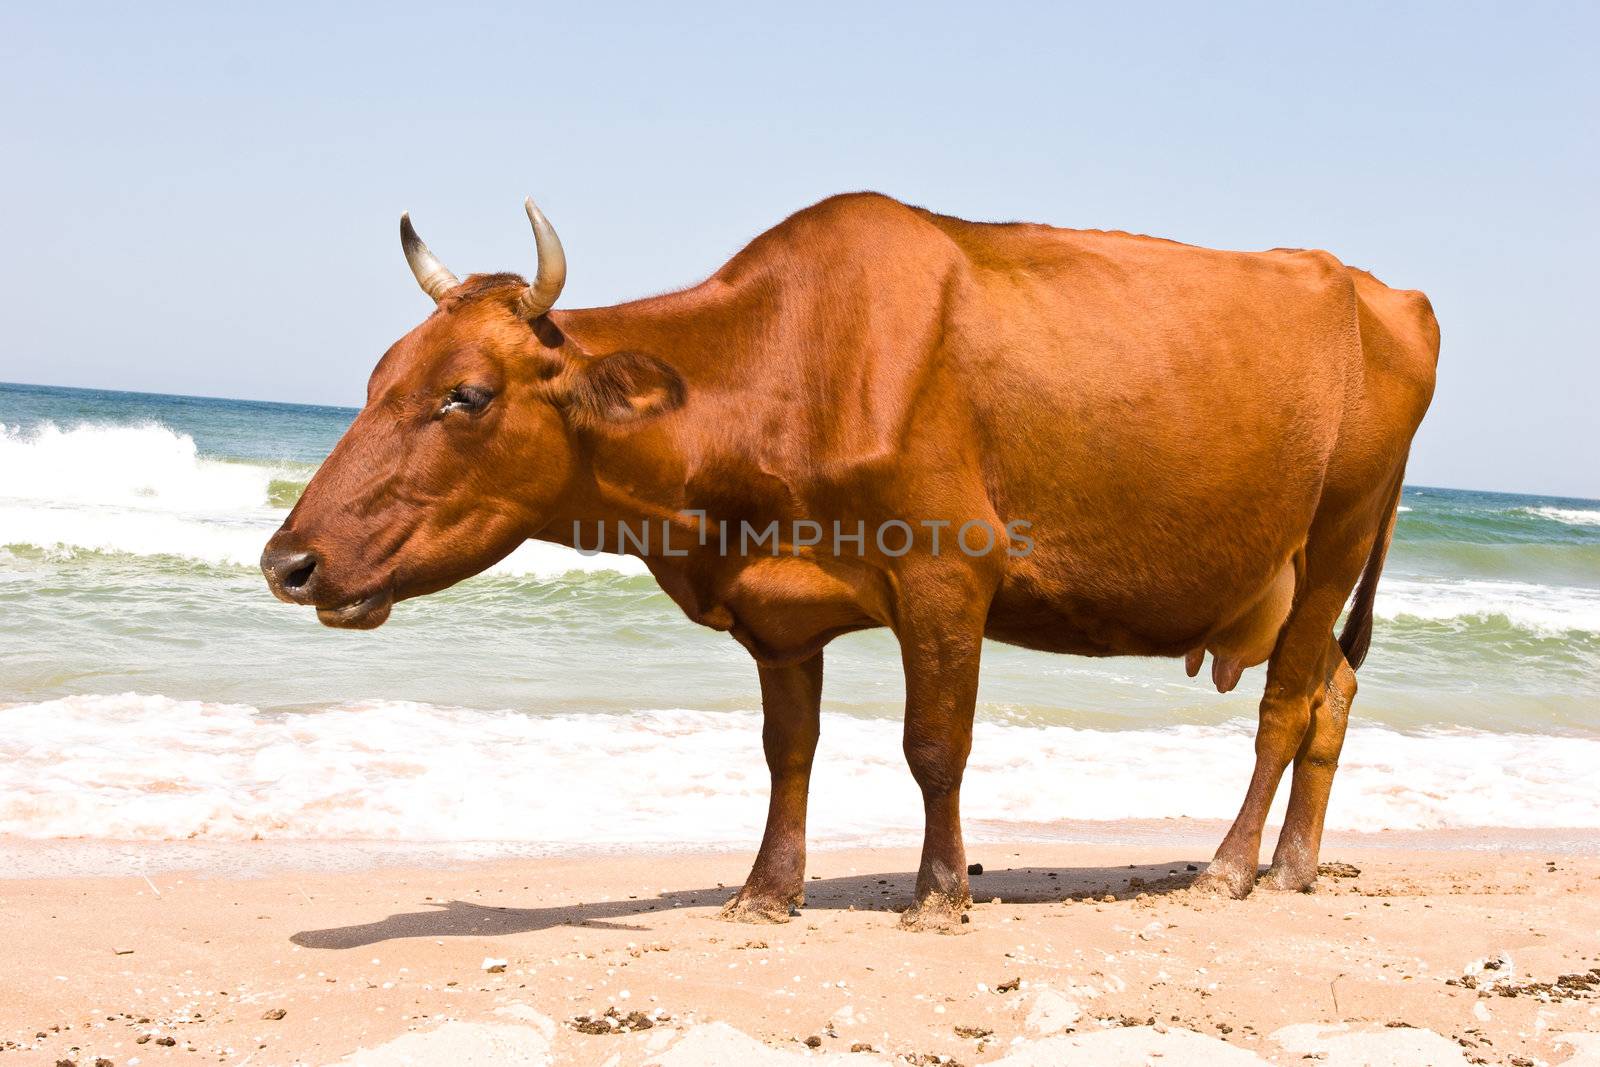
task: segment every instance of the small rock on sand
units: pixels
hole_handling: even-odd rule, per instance
[[[280,1007],[266,1010],[261,1017],[264,1020],[273,1021],[280,1020],[286,1017],[286,1009]]]

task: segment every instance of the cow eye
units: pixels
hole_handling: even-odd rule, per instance
[[[493,392],[486,387],[470,385],[462,385],[454,388],[448,393],[441,407],[441,412],[458,410],[473,414],[482,412],[493,398]]]

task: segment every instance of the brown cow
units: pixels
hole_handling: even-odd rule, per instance
[[[271,589],[337,627],[379,626],[394,601],[439,590],[488,567],[528,538],[633,552],[692,620],[732,634],[757,660],[772,788],[766,832],[751,874],[725,914],[780,921],[802,900],[808,779],[818,735],[823,646],[841,633],[884,625],[899,637],[905,677],[904,753],[925,800],[925,838],[909,926],[949,928],[969,901],[958,807],[984,636],[1034,649],[1088,655],[1188,656],[1191,674],[1209,649],[1218,688],[1231,688],[1243,667],[1268,662],[1253,776],[1241,810],[1201,883],[1242,897],[1253,886],[1264,819],[1281,774],[1295,763],[1288,813],[1268,878],[1273,887],[1303,890],[1315,880],[1322,825],[1410,445],[1433,391],[1439,332],[1425,296],[1392,288],[1320,251],[1225,252],[1123,233],[965,222],[869,193],[831,197],[762,234],[706,282],[681,292],[607,308],[552,311],[566,271],[556,234],[529,201],[540,259],[537,279],[478,274],[459,284],[401,220],[407,260],[438,308],[387,352],[370,378],[367,403],[263,554]],[[1331,631],[1354,588],[1350,618],[1337,642]],[[777,532],[752,548],[745,530]]]

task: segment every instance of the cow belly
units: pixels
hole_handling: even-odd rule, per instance
[[[1146,609],[1131,613],[1124,602],[1114,606],[1073,595],[1073,582],[1007,581],[992,605],[985,632],[992,639],[1041,651],[1094,656],[1188,656],[1191,677],[1208,650],[1218,657],[1219,683],[1236,684],[1238,672],[1268,660],[1293,602],[1295,572],[1292,560],[1268,570],[1269,579],[1248,581],[1246,599],[1205,596],[1176,600],[1157,587],[1131,599]],[[1218,583],[1215,588],[1238,588],[1240,583]]]

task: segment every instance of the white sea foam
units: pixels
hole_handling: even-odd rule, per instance
[[[643,561],[635,557],[610,554],[584,554],[564,546],[542,542],[530,541],[521,545],[502,561],[485,572],[492,575],[544,578],[554,577],[573,572],[610,572],[632,575],[648,574],[648,570]]]
[[[1573,632],[1600,633],[1600,590],[1581,587],[1539,585],[1506,581],[1464,579],[1424,581],[1385,576],[1381,581],[1374,612],[1381,618],[1438,621],[1506,619],[1513,627],[1558,637]]]
[[[160,511],[106,507],[76,507],[0,502],[0,544],[35,546],[65,557],[84,552],[122,553],[140,556],[171,556],[208,564],[245,566],[254,564],[276,524],[270,521],[214,520]]]
[[[397,841],[509,841],[572,847],[627,843],[750,844],[760,836],[767,791],[757,714],[662,710],[617,714],[533,716],[396,702],[357,703],[302,713],[264,714],[248,706],[126,694],[76,697],[0,708],[0,835],[134,839],[358,838]],[[979,723],[962,799],[967,819],[999,826],[1067,819],[1232,818],[1251,770],[1253,722],[1111,732]],[[1600,826],[1600,796],[1592,787],[1592,768],[1600,762],[1600,739],[1460,732],[1420,735],[1362,726],[1348,736],[1330,827],[1361,830],[1494,826],[1518,828]],[[902,760],[899,723],[827,714],[812,790],[811,836],[821,842],[914,840],[920,826],[921,801]]]
[[[1571,525],[1590,526],[1600,526],[1600,510],[1580,509],[1541,506],[1519,509],[1525,513],[1535,515]]]

